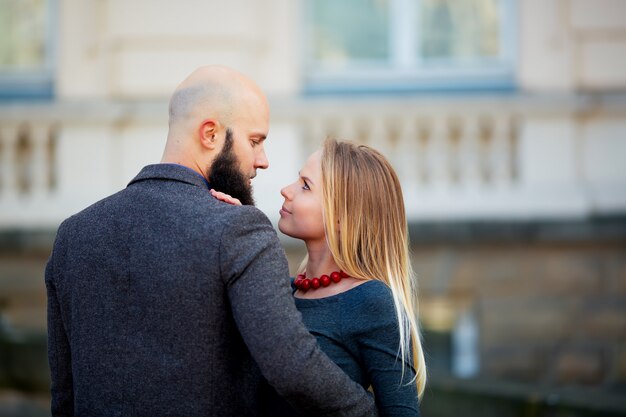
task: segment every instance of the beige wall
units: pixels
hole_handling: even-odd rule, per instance
[[[619,0],[520,0],[520,63],[519,72],[520,84],[525,90],[532,91],[571,92],[578,91],[626,91],[626,2]]]
[[[292,94],[298,90],[298,17],[297,2],[286,0],[256,1],[252,0],[214,1],[184,0],[174,3],[143,0],[124,1],[120,0],[99,1],[95,0],[60,0],[58,87],[58,97],[62,99],[92,98],[103,99],[141,99],[168,96],[178,82],[199,65],[218,63],[232,66],[249,75],[272,95]]]
[[[302,16],[301,1],[279,0],[246,0],[220,1],[180,0],[174,4],[162,1],[136,0],[130,1],[60,0],[58,96],[63,99],[86,98],[140,99],[168,96],[177,83],[195,67],[209,63],[221,63],[235,67],[254,78],[272,96],[295,95],[301,90],[302,69],[300,61]],[[621,0],[518,0],[519,30],[518,83],[521,90],[533,92],[626,91],[626,3]]]

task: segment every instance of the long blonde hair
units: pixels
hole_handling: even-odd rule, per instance
[[[426,380],[426,369],[418,322],[417,282],[410,263],[409,255],[408,230],[403,197],[400,183],[394,170],[382,154],[367,146],[327,139],[323,146],[321,162],[324,218],[327,242],[331,253],[337,265],[352,277],[382,281],[391,289],[397,315],[400,338],[399,353],[404,367],[408,363],[414,365],[416,375],[414,380],[420,399],[424,391]]]

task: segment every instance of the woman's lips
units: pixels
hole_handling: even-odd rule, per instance
[[[279,213],[281,216],[289,214],[293,214],[283,206],[279,211]]]

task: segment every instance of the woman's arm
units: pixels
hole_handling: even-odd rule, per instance
[[[419,416],[419,407],[417,391],[415,381],[411,382],[415,376],[414,368],[409,364],[404,365],[399,355],[399,332],[394,304],[390,290],[382,283],[377,283],[368,287],[353,312],[354,316],[349,326],[357,346],[360,359],[365,372],[370,380],[373,389],[378,410],[380,416],[411,417]]]

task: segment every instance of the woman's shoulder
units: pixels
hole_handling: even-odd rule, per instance
[[[346,336],[360,343],[364,340],[379,340],[383,344],[390,343],[397,344],[397,317],[392,293],[389,287],[383,282],[376,280],[370,280],[351,290],[350,297],[341,304],[342,329]]]
[[[359,285],[351,290],[352,300],[361,304],[367,304],[372,303],[376,304],[389,302],[393,303],[393,296],[390,287],[382,281],[374,279],[370,279]]]
[[[359,321],[362,318],[369,321],[384,321],[395,320],[395,308],[393,296],[391,289],[384,282],[377,280],[369,280],[349,291],[351,296],[347,298],[344,307],[348,316],[352,316]]]

